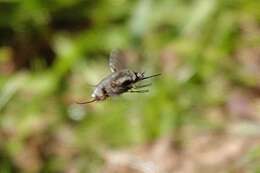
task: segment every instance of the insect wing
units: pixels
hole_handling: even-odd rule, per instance
[[[118,50],[113,50],[110,55],[109,64],[110,68],[112,72],[116,72],[120,70],[126,69],[125,63],[124,61],[122,52],[121,52]]]

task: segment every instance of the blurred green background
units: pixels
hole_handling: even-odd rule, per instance
[[[160,173],[177,172],[182,173],[201,172],[260,173],[260,167],[260,0],[254,0],[46,0],[0,0],[0,173],[18,172],[29,173],[43,172],[88,173],[102,172],[107,173]],[[152,85],[148,94],[128,94],[102,102],[85,105],[77,105],[74,101],[89,100],[93,89],[90,85],[96,84],[109,73],[108,59],[111,49],[122,49],[131,69],[146,71],[146,74],[162,73],[161,77],[152,79]]]

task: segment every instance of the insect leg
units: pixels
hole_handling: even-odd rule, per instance
[[[130,90],[127,92],[134,93],[145,93],[150,91],[148,90]]]
[[[147,83],[149,84],[139,85],[134,85],[133,88],[136,89],[142,88],[152,85],[152,83]]]

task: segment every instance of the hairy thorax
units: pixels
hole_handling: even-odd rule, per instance
[[[132,88],[132,86],[135,82],[137,78],[134,72],[130,70],[120,70],[122,71],[115,72],[111,74],[102,80],[97,86],[92,95],[92,97],[96,98],[98,100],[103,100],[110,96],[115,96],[123,93],[127,91]]]

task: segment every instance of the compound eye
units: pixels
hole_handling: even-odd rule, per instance
[[[144,77],[144,73],[137,73],[137,77],[140,79]]]

